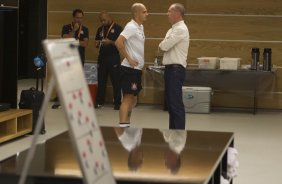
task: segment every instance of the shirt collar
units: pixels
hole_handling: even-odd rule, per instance
[[[184,20],[182,20],[172,25],[172,28],[176,27],[184,23]]]
[[[132,21],[134,25],[135,24],[137,27],[142,28],[143,27],[142,23],[140,26],[134,19],[131,19],[131,23]]]

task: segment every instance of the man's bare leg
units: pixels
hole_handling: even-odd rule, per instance
[[[120,123],[129,123],[130,121],[131,114],[133,106],[133,104],[137,103],[135,102],[135,98],[136,98],[134,95],[130,94],[125,94],[123,97],[122,103],[120,107],[119,116]]]

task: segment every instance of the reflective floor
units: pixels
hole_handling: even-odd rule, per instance
[[[238,150],[240,163],[238,176],[234,181],[235,184],[253,184],[277,183],[281,180],[282,160],[282,136],[281,132],[282,128],[282,111],[271,112],[259,111],[255,116],[249,112],[213,112],[209,114],[187,114],[186,119],[186,126],[188,130],[214,131],[235,132],[235,146]],[[168,128],[168,117],[167,112],[162,111],[162,107],[158,106],[150,106],[140,105],[133,111],[132,118],[132,127],[143,127],[164,128]],[[50,102],[46,117],[46,124],[47,134],[39,136],[41,140],[48,139],[66,130],[66,124],[62,109],[52,110]],[[0,145],[0,160],[8,157],[19,151],[29,147],[31,136],[19,139]],[[117,124],[118,120],[118,111],[114,111],[112,106],[110,105],[96,111],[97,117],[100,124],[106,126],[112,126]],[[19,89],[24,89],[34,84],[34,80],[21,80]]]
[[[213,176],[219,164],[222,164],[222,174],[226,174],[226,170],[227,160],[224,160],[227,148],[233,143],[233,133],[197,131],[175,130],[152,129],[134,128],[121,128],[103,127],[101,128],[108,154],[114,177],[120,181],[137,181],[142,182],[202,184],[209,182]],[[76,176],[81,177],[81,175],[75,155],[67,132],[46,141],[45,143],[39,144],[30,167],[31,168],[30,175],[36,176],[67,177]],[[24,151],[1,163],[1,173],[18,173],[22,170],[23,164],[26,159],[26,152]],[[97,177],[107,171],[102,160],[97,160],[93,169]],[[91,167],[87,160],[82,160],[85,168]],[[100,153],[99,151],[91,150],[94,156]],[[90,147],[86,146],[86,155]],[[215,180],[219,180],[219,176],[215,176]],[[102,150],[104,155],[107,153]]]

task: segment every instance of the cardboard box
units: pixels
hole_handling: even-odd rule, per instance
[[[219,58],[217,57],[199,57],[198,59],[197,57],[198,63],[198,67],[202,69],[217,69],[219,64]]]
[[[240,62],[241,58],[231,58],[223,57],[225,58],[221,58],[220,61],[220,69],[231,70],[238,70],[239,67],[240,69]]]

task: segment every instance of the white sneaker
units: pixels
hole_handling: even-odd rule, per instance
[[[129,122],[125,122],[121,123],[120,121],[119,126],[120,127],[126,128],[130,127],[130,123]]]
[[[96,109],[100,109],[104,106],[99,104],[98,104],[96,105],[95,106]]]

